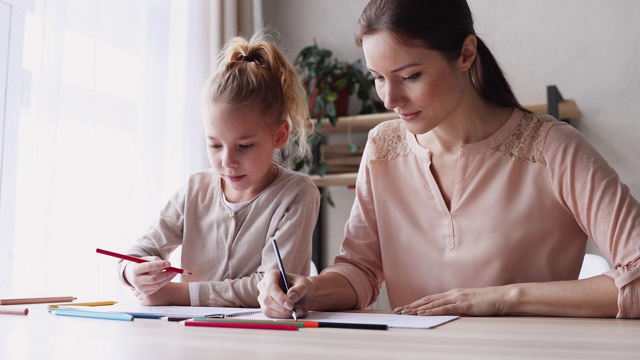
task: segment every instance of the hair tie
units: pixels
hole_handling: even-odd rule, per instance
[[[247,56],[243,55],[241,60],[249,62],[253,62],[256,60],[253,57],[249,56]]]

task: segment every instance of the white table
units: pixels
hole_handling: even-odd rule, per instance
[[[488,358],[492,359],[535,358],[624,359],[640,359],[640,320],[514,317],[462,318],[430,330],[393,329],[386,331],[319,328],[289,331],[184,327],[180,323],[148,319],[136,319],[132,322],[58,316],[48,313],[45,306],[31,307],[28,316],[0,315],[0,359],[261,359],[317,359],[330,360],[342,358],[359,359],[411,359],[442,358],[469,359]]]

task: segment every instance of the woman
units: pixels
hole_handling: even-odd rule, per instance
[[[280,289],[277,272],[268,272],[259,284],[259,301],[266,316],[287,317],[294,306],[299,316],[310,310],[363,309],[376,300],[381,282],[386,281],[391,306],[400,314],[435,315],[454,314],[479,316],[513,314],[561,316],[640,318],[640,308],[634,304],[640,295],[640,205],[598,152],[573,128],[548,116],[529,112],[518,103],[491,52],[475,34],[471,13],[465,0],[371,0],[359,18],[356,42],[362,46],[368,68],[375,77],[377,91],[387,108],[394,110],[401,119],[383,123],[371,131],[356,183],[356,199],[346,227],[342,250],[333,265],[314,278],[289,275],[293,285],[286,296]],[[577,281],[588,238],[592,240],[615,267],[603,275]]]

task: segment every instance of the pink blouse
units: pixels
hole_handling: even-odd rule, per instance
[[[517,283],[578,279],[588,237],[615,267],[605,274],[612,277],[619,290],[619,318],[640,317],[640,205],[610,166],[576,129],[549,116],[515,111],[504,126],[487,139],[460,147],[454,188],[449,211],[430,170],[431,152],[417,143],[415,136],[407,131],[400,120],[386,121],[370,132],[356,184],[356,198],[347,225],[341,251],[328,271],[340,273],[348,279],[358,295],[358,308],[364,308],[376,300],[381,284],[385,280],[391,308],[408,304],[422,297],[456,288],[493,286]]]

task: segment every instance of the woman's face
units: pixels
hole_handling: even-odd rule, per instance
[[[408,130],[415,134],[423,134],[433,129],[454,115],[459,108],[464,97],[464,90],[470,79],[467,71],[458,70],[457,62],[451,62],[444,58],[440,52],[427,49],[421,46],[411,47],[402,44],[397,41],[388,32],[385,31],[363,36],[362,45],[367,66],[375,78],[376,90],[386,107],[395,111],[405,123]]]

